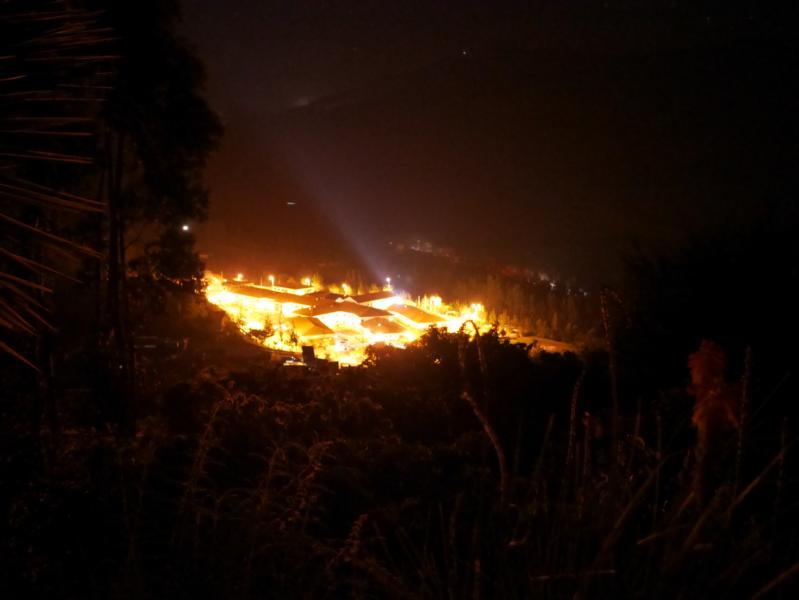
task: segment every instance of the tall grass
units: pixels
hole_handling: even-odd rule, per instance
[[[129,500],[120,504],[121,526],[105,532],[126,543],[114,569],[93,585],[118,597],[491,598],[690,598],[788,594],[797,572],[795,489],[789,466],[794,444],[787,421],[774,424],[775,451],[761,461],[747,446],[758,431],[742,437],[737,430],[740,396],[731,395],[735,428],[719,398],[718,357],[709,345],[691,360],[695,412],[668,419],[668,395],[656,403],[641,402],[635,414],[620,420],[618,452],[594,396],[606,390],[601,363],[586,361],[573,370],[549,405],[540,387],[524,388],[532,407],[547,408],[531,414],[513,474],[500,459],[519,431],[514,421],[502,424],[504,404],[494,376],[508,366],[495,357],[516,351],[488,335],[470,339],[460,336],[437,338],[405,353],[389,352],[366,370],[298,379],[286,370],[208,371],[162,395],[157,413],[139,424],[139,433],[126,447],[115,447],[113,466]],[[62,597],[77,597],[81,587],[62,586]],[[122,497],[111,488],[100,497],[107,503]],[[751,394],[748,405],[756,407],[759,399]]]

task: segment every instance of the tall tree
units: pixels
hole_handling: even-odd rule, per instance
[[[105,340],[110,370],[118,384],[114,392],[119,402],[119,421],[131,424],[130,406],[133,387],[133,347],[128,323],[127,282],[129,234],[133,230],[145,241],[146,251],[138,264],[145,264],[156,279],[197,286],[202,274],[193,251],[192,239],[176,240],[185,222],[204,219],[207,212],[208,195],[201,179],[205,162],[221,135],[221,124],[202,96],[204,73],[202,66],[176,31],[180,16],[178,3],[173,0],[96,0],[95,7],[106,9],[104,18],[115,33],[119,58],[114,67],[113,87],[104,114],[102,156],[104,195],[107,206],[107,279]]]

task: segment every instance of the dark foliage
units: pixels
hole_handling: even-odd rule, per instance
[[[610,440],[607,365],[602,356],[540,355],[530,360],[524,347],[508,343],[493,333],[475,339],[432,331],[409,350],[375,349],[367,366],[324,375],[272,366],[262,358],[237,357],[234,340],[214,330],[215,313],[194,302],[193,313],[184,306],[172,334],[191,338],[188,350],[142,357],[141,367],[162,375],[146,389],[151,400],[131,439],[101,434],[83,419],[78,399],[60,403],[60,417],[70,425],[53,451],[45,477],[35,476],[19,431],[3,482],[8,518],[2,560],[8,585],[45,596],[84,597],[88,588],[101,597],[467,597],[562,597],[606,595],[694,598],[717,593],[739,598],[763,588],[796,561],[795,481],[789,472],[791,432],[783,426],[773,434],[777,451],[763,460],[745,441],[740,479],[736,479],[736,429],[720,429],[696,466],[688,391],[664,392],[652,407],[624,416],[617,454]],[[507,459],[509,482],[506,502],[501,502],[497,455],[480,418],[487,419]],[[693,493],[697,470],[711,462],[715,471],[702,498]],[[697,406],[720,384],[715,375],[697,393]],[[463,394],[475,399],[480,416]],[[701,411],[693,421],[702,432]]]

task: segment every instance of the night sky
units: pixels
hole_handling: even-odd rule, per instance
[[[212,194],[211,219],[201,230],[201,247],[209,252],[212,268],[257,266],[289,270],[352,253],[379,274],[389,243],[422,238],[466,256],[529,267],[594,282],[616,274],[620,255],[634,243],[663,250],[690,236],[746,223],[759,214],[792,203],[796,185],[796,104],[791,88],[797,72],[795,13],[756,9],[762,3],[740,2],[721,13],[694,2],[453,2],[184,0],[184,31],[207,67],[209,99],[226,124],[226,140],[207,170]]]

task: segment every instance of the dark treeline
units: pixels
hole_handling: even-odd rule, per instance
[[[397,286],[410,293],[422,295],[432,293],[440,294],[447,302],[467,304],[480,301],[486,308],[488,320],[506,330],[516,329],[520,334],[551,338],[571,343],[595,345],[601,334],[599,295],[596,290],[590,293],[573,282],[542,280],[531,274],[503,274],[499,267],[490,268],[471,262],[462,262],[428,253],[406,250],[392,255],[392,267],[401,274]]]
[[[18,125],[0,130],[0,389],[0,593],[9,598],[395,597],[400,598],[619,598],[795,597],[799,568],[796,451],[797,222],[794,215],[775,214],[749,229],[695,241],[669,257],[638,254],[629,261],[627,283],[585,296],[563,287],[446,269],[408,268],[407,287],[486,304],[499,321],[519,319],[537,335],[597,342],[579,354],[530,354],[495,331],[477,336],[430,331],[409,349],[374,348],[365,366],[333,372],[278,366],[260,348],[250,345],[199,293],[201,270],[188,226],[205,214],[207,195],[200,182],[204,160],[221,131],[201,97],[202,69],[174,32],[179,14],[173,2],[56,3],[21,0],[0,4],[0,60],[0,96],[0,120]]]
[[[487,275],[483,280],[468,278],[453,287],[453,298],[465,302],[469,298],[478,298],[485,305],[489,322],[498,324],[501,329],[514,330],[523,335],[533,335],[572,343],[595,344],[599,338],[601,325],[598,307],[598,295],[563,286],[557,287],[546,281],[522,282],[495,275]]]

